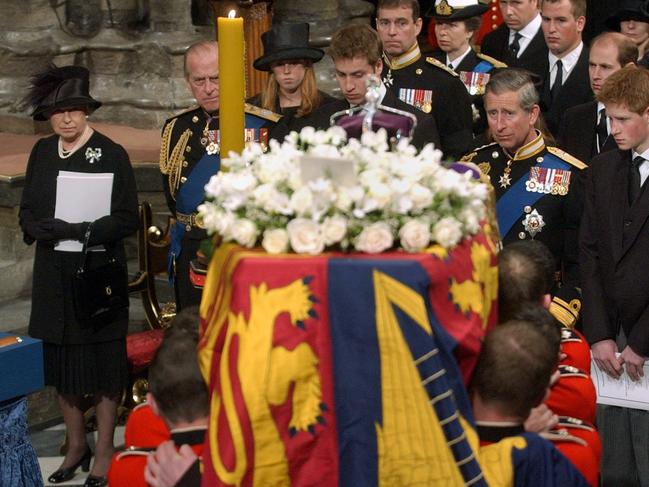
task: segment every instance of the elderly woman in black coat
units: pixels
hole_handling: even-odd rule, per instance
[[[128,322],[128,304],[99,318],[81,319],[78,309],[82,303],[75,303],[72,281],[80,262],[80,251],[63,251],[56,246],[63,240],[88,241],[89,246],[97,246],[104,251],[89,252],[86,269],[104,265],[112,256],[125,271],[126,261],[123,239],[136,231],[138,222],[136,185],[128,156],[123,148],[89,126],[87,116],[101,105],[89,95],[89,73],[85,68],[73,66],[61,67],[51,66],[47,71],[33,77],[29,99],[34,108],[33,119],[50,121],[54,135],[40,139],[35,145],[30,155],[20,209],[20,222],[26,244],[36,243],[29,335],[43,340],[45,383],[56,388],[67,432],[68,449],[61,467],[49,477],[49,483],[60,483],[71,479],[79,467],[88,472],[92,453],[86,441],[84,418],[81,403],[83,395],[93,394],[98,426],[95,460],[85,485],[92,487],[106,485],[105,478],[114,449],[113,438],[118,400],[128,380],[125,340]],[[55,217],[57,201],[57,178],[61,171],[113,174],[109,213],[93,221],[65,221]]]

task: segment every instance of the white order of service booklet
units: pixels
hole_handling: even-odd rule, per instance
[[[110,214],[113,180],[114,175],[110,173],[86,173],[66,171],[59,171],[57,178],[55,217],[70,223],[92,222],[97,219]],[[79,240],[62,240],[55,247],[56,251],[81,252],[83,245]]]
[[[649,363],[645,363],[643,370],[644,374],[639,381],[633,381],[629,376],[625,370],[618,379],[612,378],[599,368],[592,358],[591,367],[591,378],[595,385],[597,392],[597,404],[611,405],[635,409],[649,410]]]

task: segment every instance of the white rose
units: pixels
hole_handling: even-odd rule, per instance
[[[433,194],[430,189],[426,187],[419,184],[414,184],[409,194],[413,204],[413,208],[420,211],[432,205],[433,198]]]
[[[399,231],[399,236],[402,247],[409,252],[416,252],[420,251],[429,245],[431,234],[429,225],[419,220],[409,220]]]
[[[209,233],[216,233],[224,237],[228,237],[230,234],[231,227],[234,222],[235,218],[233,214],[222,210],[212,203],[204,203],[197,208],[202,218],[205,227]]]
[[[322,229],[326,245],[333,245],[343,240],[347,232],[347,223],[346,219],[340,216],[326,217],[322,224]]]
[[[459,221],[452,217],[444,217],[433,226],[432,232],[433,240],[446,248],[450,248],[457,244],[462,238],[462,234],[461,225]]]
[[[312,145],[314,143],[315,137],[315,131],[314,127],[310,126],[306,126],[308,127],[305,127],[300,131],[299,138],[302,142]]]
[[[480,219],[477,213],[468,208],[466,208],[460,213],[460,217],[463,222],[465,227],[469,233],[473,234],[477,233],[480,227]]]
[[[290,207],[297,215],[302,216],[309,214],[312,210],[313,204],[313,195],[311,191],[308,187],[304,186],[293,193],[290,200]]]
[[[289,237],[287,231],[284,229],[269,229],[264,231],[263,235],[262,246],[269,254],[277,254],[286,252],[288,249]]]
[[[357,238],[355,245],[356,250],[368,253],[379,253],[385,251],[393,246],[393,236],[389,225],[383,222],[377,222],[364,228]]]
[[[328,135],[329,135],[331,144],[337,146],[341,145],[345,141],[347,137],[346,131],[340,126],[335,125],[326,130]]]
[[[378,207],[384,208],[389,204],[392,197],[392,192],[390,188],[387,184],[380,183],[376,183],[368,187],[368,196],[375,200]]]
[[[254,246],[256,242],[258,234],[258,229],[254,222],[244,218],[232,222],[231,230],[232,238],[240,245],[250,248]]]
[[[343,212],[348,212],[351,208],[352,204],[352,200],[346,187],[342,189],[336,193],[336,198],[334,204],[335,208]]]
[[[276,183],[288,179],[289,171],[286,164],[280,158],[280,156],[267,156],[260,160],[253,166],[258,178],[261,183]]]
[[[220,196],[223,189],[223,186],[221,173],[216,173],[218,174],[212,176],[208,182],[204,187],[204,190],[207,195],[212,198],[216,198]]]
[[[314,221],[302,218],[297,218],[288,222],[287,229],[291,246],[294,251],[298,253],[303,253],[315,255],[320,253],[324,250],[325,244],[324,238],[320,226]]]

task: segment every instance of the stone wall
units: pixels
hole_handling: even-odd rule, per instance
[[[195,41],[216,38],[210,0],[110,0],[110,10],[106,0],[3,0],[0,4],[0,121],[13,117],[25,123],[3,124],[17,131],[34,129],[34,125],[27,123],[29,117],[28,108],[22,100],[27,88],[30,76],[43,69],[52,62],[58,65],[76,64],[86,66],[91,72],[91,93],[105,104],[92,118],[97,120],[143,128],[159,127],[169,115],[193,104],[193,100],[183,78],[182,56],[187,47]],[[311,22],[312,44],[326,48],[333,32],[349,21],[367,22],[374,7],[364,0],[279,0],[272,3],[274,21]],[[326,58],[315,66],[321,88],[331,93],[337,91],[331,60]]]

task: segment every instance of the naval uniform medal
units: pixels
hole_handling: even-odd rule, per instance
[[[219,130],[209,130],[210,121],[217,118],[208,115],[208,119],[202,133],[202,136],[200,140],[201,145],[206,148],[207,155],[215,155],[219,153],[220,149],[218,142]]]

